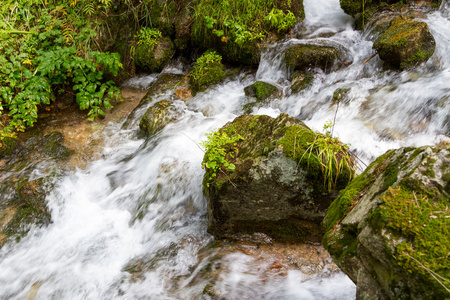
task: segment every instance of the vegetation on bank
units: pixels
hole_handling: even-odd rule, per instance
[[[265,39],[269,31],[282,32],[286,32],[291,28],[299,21],[304,18],[304,13],[302,1],[249,0],[237,1],[214,0],[216,1],[199,0],[195,9],[193,17],[194,21],[192,29],[192,43],[204,49],[213,48],[217,48],[227,60],[247,64],[256,64],[259,60],[259,49],[258,44]]]
[[[31,1],[18,1],[6,0],[0,8],[0,113],[7,113],[10,117],[9,122],[1,125],[1,137],[13,137],[16,131],[23,131],[37,121],[39,108],[50,104],[60,93],[73,93],[81,110],[88,110],[89,119],[93,119],[104,114],[104,109],[112,107],[111,102],[120,99],[120,92],[113,81],[105,81],[105,73],[116,75],[122,66],[119,55],[114,53],[102,52],[98,44],[99,35],[104,29],[103,14],[107,12],[111,4],[111,0],[73,1],[56,0],[52,1],[35,0]]]

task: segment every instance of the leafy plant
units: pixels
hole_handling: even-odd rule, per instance
[[[207,134],[208,139],[200,144],[205,151],[205,155],[202,164],[202,168],[206,169],[211,172],[206,184],[208,188],[212,180],[217,177],[219,171],[225,173],[234,171],[236,167],[231,161],[237,153],[238,149],[237,146],[237,142],[244,139],[241,135],[237,135],[229,136],[226,132],[215,131]]]
[[[215,83],[219,81],[224,78],[225,74],[222,63],[221,64],[222,57],[214,51],[206,51],[202,56],[198,58],[192,70],[188,75],[195,91],[201,90],[205,86],[209,84]]]
[[[324,186],[329,192],[336,188],[338,180],[344,173],[349,175],[348,181],[352,180],[356,173],[357,167],[356,158],[349,149],[349,146],[341,142],[337,137],[333,137],[330,128],[333,129],[334,125],[335,124],[330,121],[324,125],[325,134],[316,133],[314,140],[308,144],[308,148],[303,155],[302,160],[306,155],[309,162],[313,158],[318,162],[320,166],[324,181]]]
[[[157,29],[147,28],[141,28],[141,29],[136,36],[137,40],[137,44],[138,46],[142,45],[146,45],[149,48],[156,45],[157,44],[157,40],[161,38],[162,37],[162,33]]]
[[[7,0],[0,8],[0,88],[0,114],[4,111],[11,117],[8,124],[1,124],[0,138],[14,136],[15,131],[23,131],[34,124],[37,120],[39,108],[54,100],[56,91],[76,91],[77,102],[81,109],[89,109],[88,115],[91,120],[104,113],[102,109],[112,107],[110,101],[121,99],[119,90],[112,81],[104,82],[104,71],[116,76],[122,66],[119,55],[99,51],[97,40],[101,30],[100,13],[106,11],[111,6],[111,0],[67,1],[22,1]],[[93,12],[92,7],[97,8]]]
[[[294,14],[290,11],[288,11],[286,15],[282,10],[274,8],[269,12],[269,14],[263,19],[273,28],[277,28],[278,32],[283,31],[285,31],[292,27],[297,21],[297,20]]]

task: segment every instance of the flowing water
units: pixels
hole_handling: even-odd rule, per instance
[[[91,162],[86,168],[66,172],[55,180],[55,187],[46,198],[51,211],[52,223],[45,227],[32,227],[29,233],[17,243],[7,243],[0,251],[0,299],[203,299],[210,299],[203,291],[223,296],[227,299],[355,299],[355,286],[345,275],[336,270],[317,245],[290,246],[281,244],[276,252],[265,245],[217,243],[207,232],[206,203],[201,186],[203,171],[201,167],[203,152],[198,146],[207,132],[220,127],[240,114],[246,101],[243,88],[257,80],[271,81],[284,89],[283,97],[253,112],[275,116],[284,112],[297,117],[316,130],[320,130],[325,122],[334,118],[336,107],[330,105],[333,92],[338,88],[351,88],[347,98],[338,109],[334,132],[367,163],[387,150],[404,146],[417,146],[448,141],[450,97],[450,45],[448,11],[446,4],[425,19],[436,39],[438,49],[428,62],[412,71],[399,72],[383,71],[382,62],[376,57],[362,65],[373,53],[371,41],[362,33],[352,30],[352,19],[343,13],[337,0],[304,0],[306,15],[304,24],[296,28],[295,38],[275,44],[265,52],[256,75],[242,74],[186,101],[174,100],[174,109],[178,115],[177,121],[168,125],[161,132],[147,140],[139,139],[137,123],[147,107],[142,107],[124,128],[121,122],[110,123],[103,131],[106,141],[99,159]],[[348,67],[327,74],[315,69],[315,78],[310,87],[296,95],[290,95],[288,86],[289,70],[283,68],[282,50],[294,43],[316,43],[333,45],[345,50]],[[156,74],[131,80],[128,84],[144,88],[156,79]],[[171,96],[169,91],[154,98],[149,105]],[[30,173],[30,179],[41,176],[40,171]],[[301,258],[316,255],[319,262]],[[170,72],[181,72],[179,68],[173,67]]]

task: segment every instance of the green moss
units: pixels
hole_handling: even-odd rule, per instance
[[[430,275],[430,271],[441,276],[446,280],[441,280],[449,289],[450,271],[450,261],[447,256],[450,252],[450,225],[448,199],[440,200],[429,195],[429,193],[420,193],[400,186],[395,188],[391,188],[382,196],[383,204],[378,208],[382,216],[387,220],[385,226],[399,233],[407,238],[407,240],[399,244],[396,249],[396,264],[411,273],[417,273],[428,278],[429,281],[435,284],[433,288],[439,290],[445,296],[445,289]]]
[[[63,145],[64,140],[64,136],[59,132],[53,132],[46,135],[42,138],[42,152],[54,159],[60,159],[62,160],[67,159],[75,152],[69,149]]]
[[[153,43],[142,43],[136,46],[135,54],[134,58],[136,66],[141,69],[150,72],[160,72],[170,60],[175,53],[175,49],[173,44],[171,40],[167,37],[161,37]]]
[[[299,70],[303,71],[309,68],[321,68],[325,70],[333,68],[334,61],[340,57],[339,52],[335,48],[327,46],[306,45],[300,44],[302,45],[295,45],[291,47],[286,51],[285,55],[286,63],[287,67],[291,70]]]
[[[332,103],[341,102],[339,101],[344,100],[345,103],[347,99],[347,97],[351,89],[349,88],[339,88],[334,91],[332,99]]]

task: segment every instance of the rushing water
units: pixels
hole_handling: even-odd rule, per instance
[[[285,90],[283,98],[253,112],[275,116],[284,111],[303,120],[311,127],[319,131],[327,120],[333,120],[336,108],[330,105],[333,92],[339,87],[351,88],[347,101],[340,106],[337,113],[335,133],[346,142],[368,163],[388,149],[438,143],[449,133],[450,83],[450,25],[447,6],[443,4],[440,11],[430,14],[425,20],[436,38],[437,50],[429,61],[415,70],[401,72],[383,71],[381,61],[375,57],[364,65],[360,64],[373,54],[372,43],[363,34],[352,29],[352,19],[343,13],[337,0],[305,0],[306,20],[298,29],[294,39],[278,43],[264,53],[257,75],[246,74],[217,86],[186,101],[175,101],[174,105],[179,118],[158,134],[145,141],[137,137],[137,124],[146,107],[137,112],[136,117],[124,130],[121,123],[110,124],[104,132],[108,140],[101,159],[93,162],[87,167],[60,177],[47,199],[52,215],[52,223],[46,227],[34,228],[18,243],[7,243],[0,251],[0,299],[201,299],[205,285],[228,299],[355,299],[355,287],[347,277],[326,264],[312,272],[299,268],[286,268],[279,273],[276,258],[267,250],[242,250],[229,245],[217,245],[206,231],[206,203],[201,187],[203,172],[201,165],[203,153],[197,144],[205,138],[205,133],[220,127],[240,114],[245,103],[244,87],[259,79],[275,83]],[[318,69],[312,86],[298,94],[290,95],[288,86],[289,70],[283,68],[282,50],[293,43],[313,43],[330,44],[345,50],[350,66],[326,75]],[[129,83],[144,88],[156,79],[156,75],[134,79]],[[169,96],[168,92],[154,98],[150,105]],[[179,68],[172,68],[170,72],[180,72]]]

